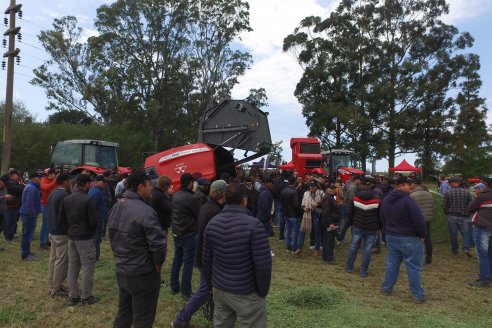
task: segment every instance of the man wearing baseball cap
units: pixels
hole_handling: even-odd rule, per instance
[[[395,181],[396,185],[395,189],[382,201],[381,208],[381,217],[386,227],[387,257],[385,278],[381,286],[381,292],[385,295],[389,296],[393,292],[393,288],[397,280],[402,261],[405,261],[410,290],[413,295],[414,302],[418,304],[425,302],[425,297],[424,290],[421,285],[421,274],[423,263],[423,241],[426,237],[426,229],[425,220],[422,212],[415,201],[409,195],[413,188],[414,181],[408,177],[402,176]]]
[[[40,175],[36,172],[30,174],[29,181],[22,194],[22,204],[20,209],[20,213],[22,221],[22,232],[21,255],[22,260],[27,261],[33,261],[38,260],[30,253],[30,244],[34,236],[34,232],[35,232],[37,216],[41,211]]]
[[[470,282],[469,285],[475,287],[489,287],[492,283],[492,178],[488,177],[483,179],[486,189],[479,194],[477,196],[469,205],[467,209],[469,213],[473,213],[472,222],[475,227],[475,240],[476,250],[479,262],[479,278],[473,282]]]

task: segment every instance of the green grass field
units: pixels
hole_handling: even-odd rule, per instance
[[[309,249],[300,258],[294,258],[284,250],[283,243],[271,238],[271,246],[276,255],[273,259],[273,277],[270,293],[267,299],[269,327],[471,327],[492,327],[492,289],[474,289],[467,286],[467,282],[475,280],[477,275],[477,260],[463,255],[453,258],[448,244],[446,222],[442,212],[438,212],[431,228],[435,245],[433,266],[425,266],[422,278],[428,301],[421,305],[414,305],[407,284],[406,273],[404,267],[392,297],[380,295],[379,286],[384,276],[385,250],[373,257],[368,278],[363,279],[358,276],[359,255],[354,273],[348,274],[343,271],[347,250],[347,245],[336,251],[337,266],[325,266],[320,258],[312,256]],[[38,248],[39,241],[35,239],[32,244],[33,251],[41,258],[36,262],[21,262],[20,257],[20,243],[7,243],[2,240],[0,245],[6,248],[0,254],[0,327],[110,327],[116,312],[118,296],[114,272],[114,264],[108,242],[102,242],[102,260],[96,267],[93,294],[102,298],[99,304],[91,306],[67,307],[65,301],[48,297],[47,278],[49,253]],[[172,296],[166,286],[161,290],[155,327],[168,327],[184,303],[179,295]],[[163,271],[163,278],[168,281],[172,252],[172,242],[168,246],[168,256]],[[200,311],[193,318],[196,327],[212,327]],[[192,282],[199,283],[196,271]]]

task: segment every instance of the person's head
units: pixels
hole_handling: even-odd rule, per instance
[[[67,173],[62,173],[58,175],[57,174],[56,181],[59,187],[66,189],[70,186],[70,175]]]
[[[459,179],[455,177],[450,177],[448,181],[451,187],[459,187],[461,182],[460,179]]]
[[[288,177],[288,182],[290,186],[295,186],[296,184],[296,178],[292,175]]]
[[[184,173],[180,178],[180,184],[182,189],[192,190],[193,188],[193,184],[194,180],[192,175],[189,173]]]
[[[481,183],[478,183],[473,186],[473,189],[476,195],[477,195],[485,190],[486,188],[485,184]]]
[[[316,192],[318,189],[318,184],[314,181],[310,183],[309,184],[309,190],[312,192]]]
[[[271,177],[269,178],[267,178],[265,182],[265,187],[271,191],[273,191],[275,188],[275,180]]]
[[[369,178],[364,177],[360,179],[359,187],[362,189],[371,189],[373,185],[373,181]]]
[[[75,185],[76,185],[78,190],[87,191],[88,191],[92,182],[92,181],[89,175],[81,173],[82,174],[78,174],[75,180]]]
[[[6,174],[0,177],[0,189],[5,189],[6,187],[6,185],[10,179],[9,180],[9,176],[10,175]]]
[[[354,175],[351,180],[354,183],[358,185],[360,185],[361,181],[361,176],[359,175]]]
[[[306,182],[310,182],[313,181],[314,178],[311,173],[308,172],[305,174]]]
[[[484,184],[486,188],[484,189],[488,189],[492,188],[492,178],[488,177],[486,177],[482,179],[483,183]]]
[[[396,186],[395,189],[396,189],[403,192],[410,193],[412,190],[414,185],[414,181],[408,177],[402,176],[395,181]]]
[[[335,185],[331,184],[327,186],[326,191],[327,193],[331,195],[335,195],[336,193],[336,189],[337,187]]]
[[[46,174],[47,176],[50,180],[54,180],[56,177],[58,173],[58,171],[54,168],[50,168],[46,170]]]
[[[32,183],[39,184],[40,182],[40,176],[38,172],[33,172],[29,174],[29,179]]]
[[[227,186],[227,183],[223,180],[217,180],[212,183],[210,187],[209,198],[219,203],[223,204],[225,201],[225,194]]]
[[[94,186],[100,188],[104,188],[107,182],[104,176],[100,175],[98,175],[94,180]]]
[[[251,177],[246,177],[244,183],[245,187],[249,190],[251,190],[253,187],[253,181]]]
[[[211,181],[205,178],[199,178],[197,182],[198,186],[198,188],[204,192],[206,194],[208,194],[210,189]]]
[[[233,205],[239,205],[243,207],[247,207],[247,195],[244,189],[245,188],[242,188],[240,184],[234,183],[230,183],[232,184],[228,184],[225,190],[225,200],[226,204]]]
[[[223,172],[220,176],[220,180],[222,180],[226,182],[226,183],[230,183],[232,181],[232,177],[229,173],[225,172]]]
[[[172,181],[170,177],[168,176],[160,176],[157,180],[157,185],[156,183],[157,188],[158,188],[164,192],[166,192],[172,189]]]
[[[20,180],[21,176],[20,172],[14,169],[11,169],[9,172],[9,178],[10,180],[18,182]]]
[[[303,180],[302,176],[298,176],[297,175],[296,180],[297,185],[301,185],[303,184]]]
[[[150,176],[143,171],[135,171],[130,174],[126,180],[128,187],[127,189],[137,193],[140,196],[145,199],[150,199],[151,197],[153,187]]]

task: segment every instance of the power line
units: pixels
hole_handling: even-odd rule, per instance
[[[20,73],[22,72],[15,71],[14,74],[17,75],[18,75],[31,79],[35,78],[35,76],[30,76],[26,74]]]
[[[38,47],[30,44],[23,41],[18,41],[22,44],[24,44],[33,48],[44,51],[44,49]]]
[[[43,62],[47,60],[45,59],[39,58],[39,57],[28,54],[24,52],[20,53],[23,55],[20,57],[25,56],[36,59],[40,61],[44,61]]]
[[[33,70],[36,68],[31,68],[31,67],[20,64],[17,65],[23,67]]]
[[[24,18],[21,18],[21,20],[26,22],[43,30],[49,30],[49,29],[38,24]]]

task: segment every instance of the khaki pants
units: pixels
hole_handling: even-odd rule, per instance
[[[50,290],[54,292],[60,289],[66,279],[68,270],[68,239],[67,235],[53,235],[49,234],[49,239],[51,243],[49,266],[49,275],[48,277]]]
[[[266,327],[267,317],[265,302],[265,299],[260,297],[256,292],[248,295],[242,295],[225,292],[215,288],[213,288],[214,308],[214,317],[213,324],[214,328],[231,328],[235,326],[236,319],[240,322],[238,327],[245,328],[262,328]]]
[[[70,298],[79,298],[86,299],[90,297],[92,292],[94,271],[95,269],[96,255],[95,242],[93,238],[88,240],[68,240],[68,250],[69,266],[68,273],[69,295]],[[80,297],[77,284],[79,273],[82,268],[82,287]]]

